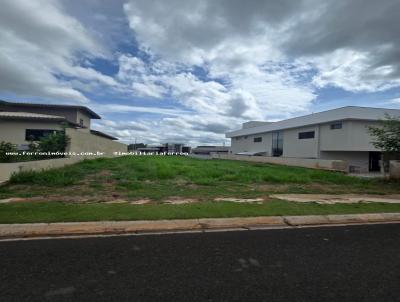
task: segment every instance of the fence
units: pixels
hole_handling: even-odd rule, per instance
[[[71,158],[60,158],[44,160],[30,161],[25,162],[5,163],[0,163],[0,182],[6,181],[10,178],[12,174],[23,171],[36,170],[42,170],[46,169],[62,167],[66,165],[72,164],[82,160],[84,158],[76,157]]]
[[[346,161],[340,160],[315,159],[301,158],[276,157],[258,156],[235,155],[231,154],[218,154],[212,153],[212,158],[216,159],[239,160],[252,162],[267,163],[277,164],[282,165],[302,167],[308,168],[348,172],[348,164]]]
[[[7,181],[13,173],[32,170],[35,171],[61,167],[75,163],[87,158],[112,157],[114,156],[113,152],[127,152],[127,145],[83,131],[74,129],[67,128],[66,133],[71,139],[66,151],[72,153],[76,153],[76,155],[72,157],[42,160],[8,163],[0,163],[0,182]],[[82,153],[91,153],[95,153],[99,152],[103,155],[88,155]]]

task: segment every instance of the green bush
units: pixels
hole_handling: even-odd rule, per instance
[[[48,136],[41,138],[37,146],[40,152],[65,152],[65,151],[70,139],[69,138],[66,134],[65,131],[58,131]],[[58,156],[51,156],[51,155],[48,157],[60,157]]]
[[[11,155],[7,155],[6,153],[11,152],[17,152],[17,149],[15,145],[11,143],[2,141],[1,143],[0,141],[0,162],[11,162],[15,160],[15,156]]]

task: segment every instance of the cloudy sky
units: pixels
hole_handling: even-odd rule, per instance
[[[77,1],[35,0],[2,0],[0,14],[0,99],[21,101],[55,103],[72,103],[85,105],[102,115],[103,119],[95,122],[93,128],[115,135],[125,143],[136,141],[145,143],[172,142],[185,142],[191,145],[204,144],[223,144],[225,132],[239,127],[242,122],[249,120],[276,120],[348,105],[400,108],[400,0],[297,0],[153,0],[81,0]]]

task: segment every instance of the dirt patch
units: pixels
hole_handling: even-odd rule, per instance
[[[114,199],[116,200],[106,201],[102,203],[109,204],[128,204],[137,205],[148,204],[152,203],[152,200],[150,199],[141,199],[132,201],[123,199]]]
[[[298,184],[292,183],[294,184],[254,184],[248,187],[251,189],[249,190],[261,192],[274,193],[278,194],[280,193],[284,194],[286,192],[307,192],[314,193],[312,192],[327,194],[332,194],[353,192],[356,193],[359,189],[348,186],[332,184],[322,184],[316,183],[302,184]]]
[[[251,185],[251,189],[254,191],[268,192],[283,191],[287,191],[290,187],[291,189],[291,185],[283,184],[285,185],[279,184],[258,184],[256,185]]]
[[[0,204],[9,203],[24,202],[26,201],[26,198],[5,198],[7,199],[2,199],[0,200]]]
[[[110,204],[125,204],[129,202],[129,201],[121,199],[114,199],[116,200],[112,200],[103,202],[101,203]]]
[[[264,199],[262,198],[215,198],[214,201],[219,202],[226,202],[243,203],[263,203],[264,201]]]
[[[154,202],[150,199],[146,198],[142,199],[140,199],[132,201],[129,201],[129,204],[139,205],[144,204],[150,204]]]
[[[341,194],[337,195],[329,194],[275,194],[269,196],[272,198],[283,200],[298,202],[315,202],[321,204],[349,203],[358,203],[362,202],[371,203],[400,203],[400,195],[389,195],[381,196],[369,195]]]
[[[93,201],[90,197],[80,196],[59,196],[56,195],[52,196],[39,196],[33,197],[19,198],[19,197],[3,199],[0,200],[0,203],[10,203],[29,202],[42,202],[51,201],[66,202],[83,203]]]
[[[185,204],[196,203],[200,201],[197,199],[190,198],[174,197],[170,197],[167,199],[162,201],[162,203],[171,204]]]

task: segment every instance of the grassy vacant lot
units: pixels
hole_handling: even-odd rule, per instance
[[[244,216],[265,215],[337,213],[374,212],[400,212],[400,205],[370,204],[336,205],[301,204],[272,200],[268,195],[274,193],[331,193],[396,194],[400,193],[400,182],[392,182],[375,179],[367,180],[347,176],[341,173],[300,168],[234,161],[214,160],[203,160],[183,157],[143,156],[141,157],[124,157],[109,159],[88,160],[63,168],[40,172],[25,172],[13,176],[9,184],[0,188],[0,198],[19,197],[29,198],[34,203],[0,204],[0,222],[61,221],[118,219],[147,219]],[[261,197],[266,201],[261,204],[235,204],[227,202],[213,202],[218,197],[252,198]],[[152,203],[145,205],[115,204],[100,203],[120,200],[133,201],[147,198]],[[188,199],[201,202],[191,204],[171,205],[162,203],[169,200],[178,201]]]

